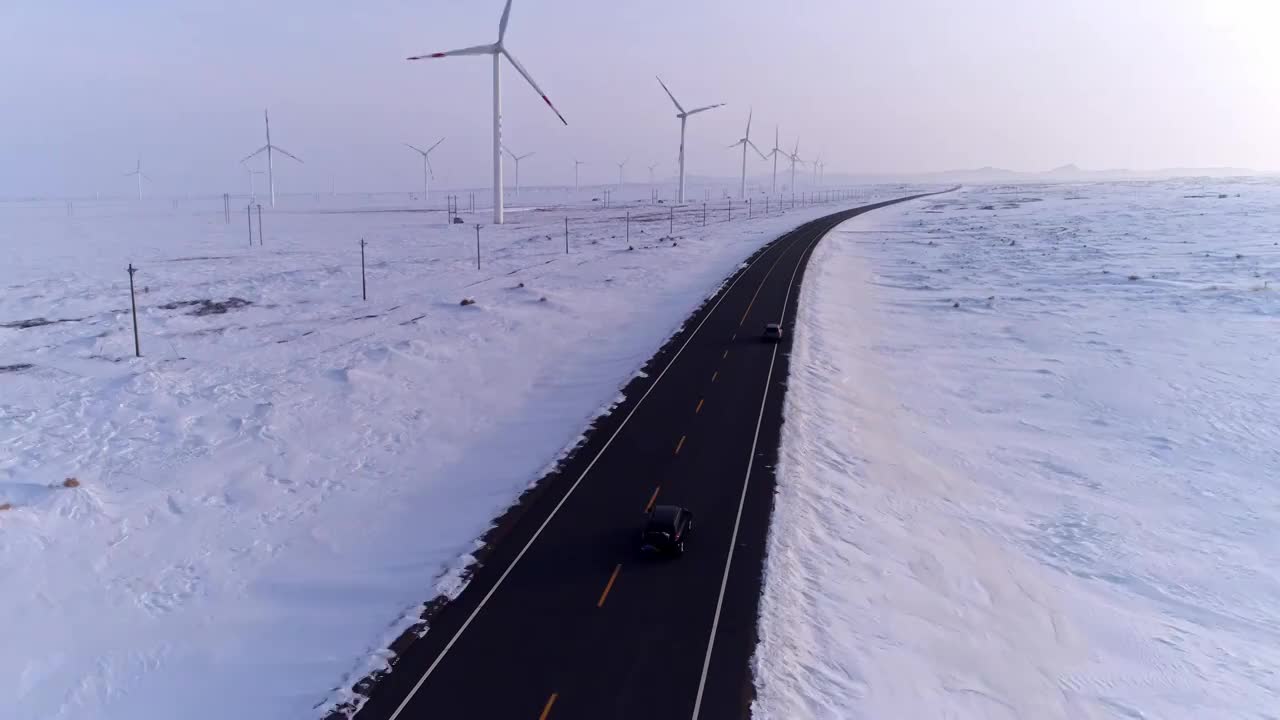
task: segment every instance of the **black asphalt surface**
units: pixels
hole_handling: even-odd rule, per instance
[[[765,247],[692,317],[625,390],[626,401],[597,423],[585,444],[524,503],[461,595],[434,616],[430,631],[400,654],[393,672],[377,683],[359,720],[443,718],[537,718],[544,720],[623,718],[694,718],[714,719],[747,717],[753,690],[749,661],[756,645],[756,625],[791,338],[801,277],[813,246],[832,228],[855,215],[921,196],[916,195],[835,213],[798,227]],[[673,559],[642,558],[637,545],[645,511],[656,491],[656,503],[684,505],[695,513],[696,525],[684,557]],[[782,321],[786,332],[781,344],[761,342],[764,323]]]

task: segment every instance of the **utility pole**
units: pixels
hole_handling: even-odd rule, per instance
[[[141,358],[140,345],[137,320],[134,275],[137,270],[130,262],[127,269],[129,275],[129,279],[131,300],[131,308],[133,324],[133,332],[135,343],[135,356]]]

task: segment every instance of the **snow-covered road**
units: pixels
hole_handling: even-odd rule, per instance
[[[1280,182],[1240,180],[973,188],[849,221],[817,248],[806,275],[795,340],[757,657],[758,718],[1265,718],[1280,707],[1280,407],[1280,246]]]

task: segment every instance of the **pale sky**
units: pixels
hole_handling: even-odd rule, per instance
[[[1280,1],[1263,0],[515,0],[507,43],[570,122],[564,128],[508,64],[503,70],[505,139],[515,151],[538,153],[520,166],[523,185],[572,183],[572,155],[584,160],[583,183],[617,181],[617,162],[629,157],[628,180],[644,181],[653,162],[660,177],[674,175],[679,121],[653,75],[661,74],[686,107],[725,101],[729,106],[694,117],[689,124],[689,173],[736,176],[741,155],[725,147],[741,136],[749,108],[755,108],[754,141],[767,152],[777,123],[786,148],[800,138],[801,156],[824,155],[828,174],[926,171],[989,165],[1033,171],[1073,162],[1085,168],[1219,166],[1280,169]],[[262,108],[270,107],[274,143],[305,159],[305,166],[277,165],[277,183],[287,191],[327,190],[332,176],[340,190],[413,190],[420,184],[420,159],[400,144],[448,139],[432,157],[437,184],[487,187],[490,175],[491,62],[486,56],[407,62],[405,56],[493,42],[503,0],[272,0],[112,0],[2,0],[0,12],[0,195],[130,193],[132,180],[122,177],[140,153],[155,194],[241,192],[247,182],[238,160],[262,144]],[[763,174],[770,165],[757,159],[748,171]]]

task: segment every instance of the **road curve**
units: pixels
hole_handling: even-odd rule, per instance
[[[753,690],[749,661],[756,644],[756,625],[791,338],[801,277],[812,248],[827,232],[848,218],[924,194],[849,209],[804,224],[765,246],[698,311],[623,392],[628,399],[599,421],[585,443],[514,512],[464,592],[432,617],[430,632],[401,651],[393,671],[375,684],[358,720],[417,720],[425,718],[536,718],[546,720],[621,718],[746,718]],[[683,558],[663,561],[639,557],[637,540],[645,509],[653,502],[684,505],[694,511],[698,524]],[[780,321],[787,331],[781,344],[764,344],[759,337],[765,323]]]

